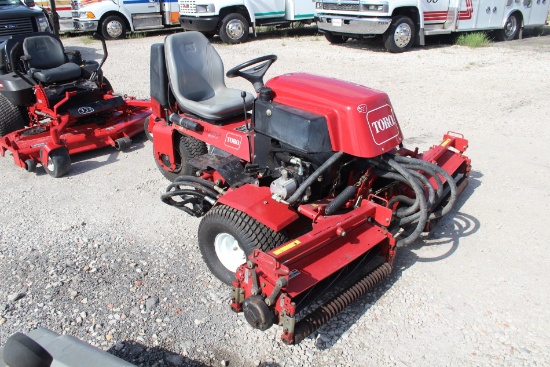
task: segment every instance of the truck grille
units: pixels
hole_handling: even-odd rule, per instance
[[[326,10],[330,10],[349,11],[359,11],[359,4],[341,4],[327,3],[323,3],[323,9]]]
[[[21,34],[31,33],[35,30],[33,30],[32,18],[15,18],[17,19],[4,20],[0,20],[0,36],[8,36],[12,35]]]
[[[196,5],[195,0],[179,0],[180,13],[185,13],[189,14],[192,13],[192,14],[196,13]]]

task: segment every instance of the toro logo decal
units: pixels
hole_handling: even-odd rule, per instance
[[[367,113],[367,105],[365,104],[361,104],[357,106],[357,111],[360,113]]]
[[[82,107],[78,108],[78,113],[81,115],[89,114],[94,112],[94,109],[92,107],[84,106],[86,107]]]
[[[229,133],[227,133],[224,143],[224,145],[230,148],[237,150],[240,148],[242,140],[241,136],[235,134]]]
[[[396,118],[390,105],[386,104],[368,112],[366,117],[368,126],[374,141],[377,145],[381,145],[398,136],[400,131],[397,122]]]

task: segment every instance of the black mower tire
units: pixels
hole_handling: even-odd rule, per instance
[[[201,221],[199,225],[198,236],[199,249],[202,255],[204,261],[214,276],[226,284],[230,285],[235,279],[235,275],[238,265],[233,269],[228,269],[221,261],[216,251],[215,243],[218,235],[230,235],[237,241],[238,245],[247,257],[257,248],[263,251],[268,251],[288,241],[287,236],[281,232],[276,232],[243,212],[231,207],[223,205],[219,205],[210,210]],[[243,264],[246,260],[247,259],[243,259]]]
[[[399,16],[393,19],[390,26],[383,36],[383,42],[386,49],[392,53],[399,53],[407,51],[411,48],[415,40],[415,33],[416,31],[414,22],[408,16]]]
[[[219,31],[219,35],[223,42],[231,44],[236,44],[246,42],[249,36],[249,23],[247,19],[242,15],[237,13],[230,13],[224,17],[220,26]]]
[[[520,18],[517,13],[512,13],[508,18],[503,29],[496,30],[495,33],[496,39],[500,41],[509,41],[513,40],[517,38],[519,34],[521,26],[521,22]]]
[[[334,35],[333,33],[326,32],[324,35],[327,41],[328,41],[332,44],[342,44],[347,42],[348,38],[348,37],[343,36],[339,35]]]
[[[44,166],[45,171],[51,176],[55,178],[59,178],[65,175],[70,171],[71,161],[70,156],[66,148],[63,147],[50,151],[48,159],[48,164]],[[42,148],[40,151],[40,157],[42,161],[43,150]]]
[[[164,170],[155,159],[157,166],[161,172],[169,181],[173,182],[178,177],[184,175],[189,175],[193,176],[196,169],[186,162],[190,159],[207,153],[207,147],[205,143],[195,138],[189,136],[181,135],[176,153],[179,154],[180,162],[179,166],[172,172]]]
[[[23,108],[18,106],[13,105],[4,95],[0,94],[0,137],[8,134],[15,131],[22,129],[26,126],[26,121]]]
[[[104,19],[101,23],[100,27],[102,36],[107,40],[112,40],[123,39],[126,37],[127,27],[125,20],[120,17],[116,15],[110,15]]]

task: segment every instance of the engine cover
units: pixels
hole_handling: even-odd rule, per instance
[[[307,111],[325,118],[328,127],[332,150],[341,151],[354,156],[368,158],[376,157],[393,149],[402,142],[403,137],[396,117],[387,94],[379,91],[355,84],[331,78],[323,77],[305,73],[289,73],[271,79],[265,84],[275,92],[274,102]]]

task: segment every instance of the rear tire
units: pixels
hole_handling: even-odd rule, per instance
[[[70,156],[67,149],[63,147],[52,150],[49,154],[47,165],[44,166],[45,171],[51,176],[55,178],[61,177],[65,175],[70,171],[71,161]],[[39,153],[42,161],[43,150],[42,148]]]
[[[235,280],[235,272],[240,265],[246,262],[247,257],[257,248],[266,251],[282,244],[288,240],[285,234],[273,231],[268,227],[254,219],[245,213],[229,206],[219,205],[210,210],[201,221],[198,232],[198,238],[199,246],[203,259],[213,275],[223,282],[229,285]]]
[[[520,30],[521,22],[517,14],[514,13],[510,15],[506,21],[504,28],[499,30],[495,31],[497,39],[501,41],[509,41],[513,40],[517,38]]]
[[[25,128],[26,122],[25,116],[23,114],[24,109],[20,107],[14,105],[6,98],[0,93],[0,137],[8,134],[15,131]]]
[[[248,38],[249,34],[249,24],[246,18],[240,14],[236,13],[231,13],[224,17],[221,25],[219,31],[219,35],[222,40],[227,43],[234,44],[245,42]]]
[[[331,33],[324,33],[324,35],[327,41],[328,41],[332,44],[342,44],[348,41],[348,37],[337,35],[335,35]]]
[[[163,175],[172,182],[178,177],[184,175],[190,175],[194,176],[196,169],[187,163],[189,159],[202,155],[207,153],[207,148],[205,143],[195,138],[183,135],[181,135],[177,151],[176,152],[179,156],[180,162],[177,168],[172,172],[164,170],[155,158],[157,166]]]
[[[390,26],[383,36],[384,47],[390,52],[395,53],[399,53],[407,51],[412,47],[415,37],[415,26],[412,20],[406,16],[400,16],[393,19]]]

